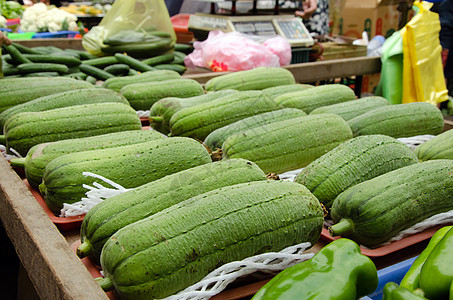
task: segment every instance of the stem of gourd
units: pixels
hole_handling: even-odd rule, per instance
[[[24,168],[25,166],[25,158],[14,158],[10,160],[10,163],[12,167]]]
[[[112,281],[110,277],[106,276],[108,277],[99,277],[95,279],[103,290],[107,292],[108,291],[110,291],[114,289],[114,286]]]
[[[149,122],[152,123],[162,123],[164,119],[162,118],[164,117],[158,116],[150,116],[149,118]]]
[[[354,224],[352,220],[347,218],[342,218],[339,223],[332,225],[334,226],[329,227],[329,232],[331,236],[346,236],[350,234],[354,231]]]
[[[83,258],[91,254],[93,249],[92,245],[88,241],[84,241],[82,244],[77,247],[77,249],[76,253],[79,258]]]

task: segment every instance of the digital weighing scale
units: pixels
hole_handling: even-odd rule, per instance
[[[310,34],[302,22],[301,19],[292,15],[250,15],[232,16],[216,14],[205,14],[197,13],[190,16],[188,26],[189,30],[193,32],[195,37],[199,40],[203,40],[207,38],[209,31],[216,30],[220,30],[226,32],[231,32],[235,31],[246,34],[251,34],[261,36],[269,36],[280,35],[287,39],[292,47],[308,47],[313,45],[314,41]]]

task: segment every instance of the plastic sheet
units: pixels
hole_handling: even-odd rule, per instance
[[[214,71],[236,71],[253,69],[261,66],[270,67],[278,67],[282,65],[289,64],[291,60],[291,49],[289,44],[283,37],[273,37],[266,40],[261,43],[252,39],[248,36],[235,32],[225,33],[221,31],[211,31],[205,41],[199,42],[194,42],[194,51],[185,58],[185,65],[190,68],[201,67],[208,68]]]
[[[428,11],[432,4],[425,2],[415,2],[414,6],[418,7],[419,11],[406,25],[400,32],[402,36],[403,40],[403,103],[418,102],[427,102],[432,104],[436,104],[448,100],[448,92],[446,87],[443,70],[441,55],[442,48],[439,39],[440,23],[438,14]]]
[[[382,51],[381,60],[382,64],[381,71],[381,78],[375,94],[385,98],[392,104],[401,104],[403,91],[402,92],[403,72],[403,48],[402,37],[399,32],[396,32],[384,42]]]
[[[150,31],[157,30],[166,32],[171,34],[173,41],[176,41],[176,35],[173,28],[167,8],[163,0],[117,0],[101,21],[98,26],[93,27],[88,33],[83,36],[82,43],[83,47],[89,52],[94,55],[102,55],[101,48],[104,46],[103,41],[110,36],[124,30]]]

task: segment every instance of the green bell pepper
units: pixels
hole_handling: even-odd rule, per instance
[[[438,243],[444,236],[453,226],[444,226],[437,231],[431,238],[427,246],[417,258],[413,263],[409,270],[405,275],[400,283],[400,286],[412,291],[420,287],[419,284],[420,271],[427,258],[431,252]]]
[[[402,286],[397,286],[399,285],[394,282],[388,282],[384,287],[382,300],[421,300],[426,299],[423,294],[423,291],[419,289],[412,291]]]
[[[436,299],[447,299],[449,295],[450,289],[453,279],[453,228],[451,228],[437,244],[431,252],[422,267],[420,273],[420,287],[425,293],[426,297],[433,300]]]
[[[272,300],[277,299],[281,300],[290,299],[321,299],[325,300],[344,299],[355,299],[366,295],[374,291],[378,284],[378,279],[376,267],[371,259],[361,254],[359,246],[350,239],[342,238],[332,242],[324,247],[313,257],[309,260],[300,263],[286,269],[273,278],[256,293],[252,300]]]
[[[450,286],[450,291],[449,300],[453,300],[453,280]]]

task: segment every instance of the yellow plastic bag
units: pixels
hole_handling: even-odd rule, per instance
[[[82,44],[85,49],[92,54],[97,55],[102,55],[101,47],[104,47],[103,41],[109,37],[121,31],[129,30],[133,30],[146,32],[155,30],[169,33],[174,42],[176,41],[176,35],[164,0],[118,0],[113,3],[111,8],[106,14],[99,24],[91,29],[88,33],[83,36]]]
[[[448,100],[448,93],[445,82],[441,58],[441,48],[439,39],[440,23],[438,14],[428,11],[433,3],[421,2],[418,1],[413,3],[420,10],[406,25],[400,32],[403,39],[403,103],[418,102],[427,102],[432,104],[436,104]]]

